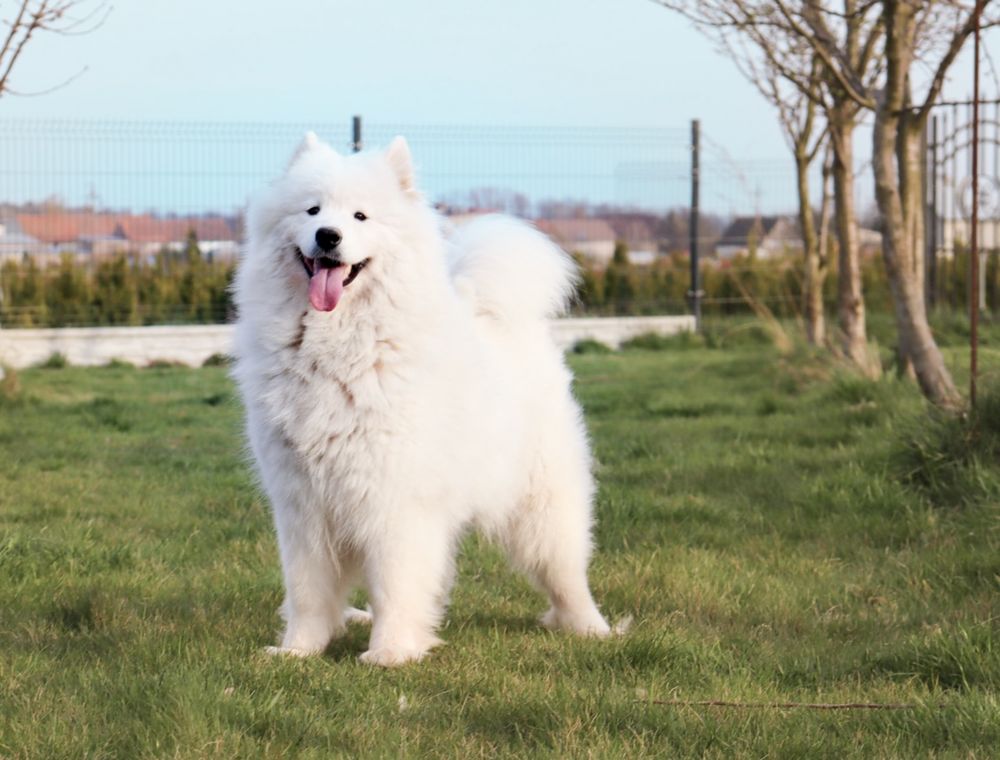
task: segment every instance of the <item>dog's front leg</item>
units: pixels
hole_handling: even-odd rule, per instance
[[[444,613],[453,572],[454,539],[446,527],[422,520],[409,525],[400,522],[365,553],[364,567],[373,615],[373,625],[369,649],[359,657],[364,662],[385,666],[394,666],[421,659],[430,649],[443,642],[434,634]]]
[[[285,586],[285,598],[281,611],[286,627],[279,647],[268,647],[267,653],[305,656],[321,652],[331,639],[344,633],[349,612],[364,614],[347,608],[347,597],[354,584],[358,569],[357,562],[351,554],[344,552],[335,555],[325,538],[325,529],[314,520],[302,520],[305,510],[277,508],[275,514]]]

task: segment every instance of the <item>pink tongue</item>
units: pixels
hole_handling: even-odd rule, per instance
[[[347,265],[343,265],[333,268],[318,268],[311,278],[309,284],[309,301],[315,309],[326,312],[332,311],[337,305],[342,295],[344,288],[343,282],[347,273]]]

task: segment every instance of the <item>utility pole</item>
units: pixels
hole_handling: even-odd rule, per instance
[[[695,319],[695,328],[696,332],[701,332],[701,300],[703,293],[700,288],[699,253],[698,249],[699,239],[699,180],[700,124],[698,119],[691,121],[691,203],[689,219],[690,279],[690,288],[688,292],[691,309]]]

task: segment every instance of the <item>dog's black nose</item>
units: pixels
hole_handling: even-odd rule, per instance
[[[323,251],[327,252],[331,251],[338,246],[342,239],[340,231],[335,228],[328,228],[324,227],[317,230],[315,237],[318,248]]]

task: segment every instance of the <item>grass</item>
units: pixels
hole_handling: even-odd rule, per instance
[[[712,350],[686,341],[611,354],[585,353],[571,357],[594,442],[600,481],[593,587],[609,617],[636,616],[631,633],[605,642],[544,633],[534,622],[544,603],[487,544],[468,538],[443,638],[449,643],[422,664],[384,672],[357,663],[367,632],[355,628],[320,659],[293,661],[260,656],[279,628],[280,576],[269,516],[243,462],[239,407],[223,367],[22,370],[0,398],[0,758],[48,758],[432,756],[453,757],[994,757],[1000,742],[1000,526],[994,492],[954,500],[909,481],[900,470],[899,450],[924,410],[913,386],[891,378],[875,383],[846,376],[805,352],[784,358],[756,340]],[[657,702],[712,700],[748,702],[905,702],[911,709],[835,711],[666,705]]]
[[[946,506],[986,500],[1000,502],[1000,419],[1000,387],[994,382],[991,386],[980,390],[978,405],[961,416],[935,412],[916,421],[901,439],[895,460],[896,468],[909,483],[922,489],[934,503]]]

